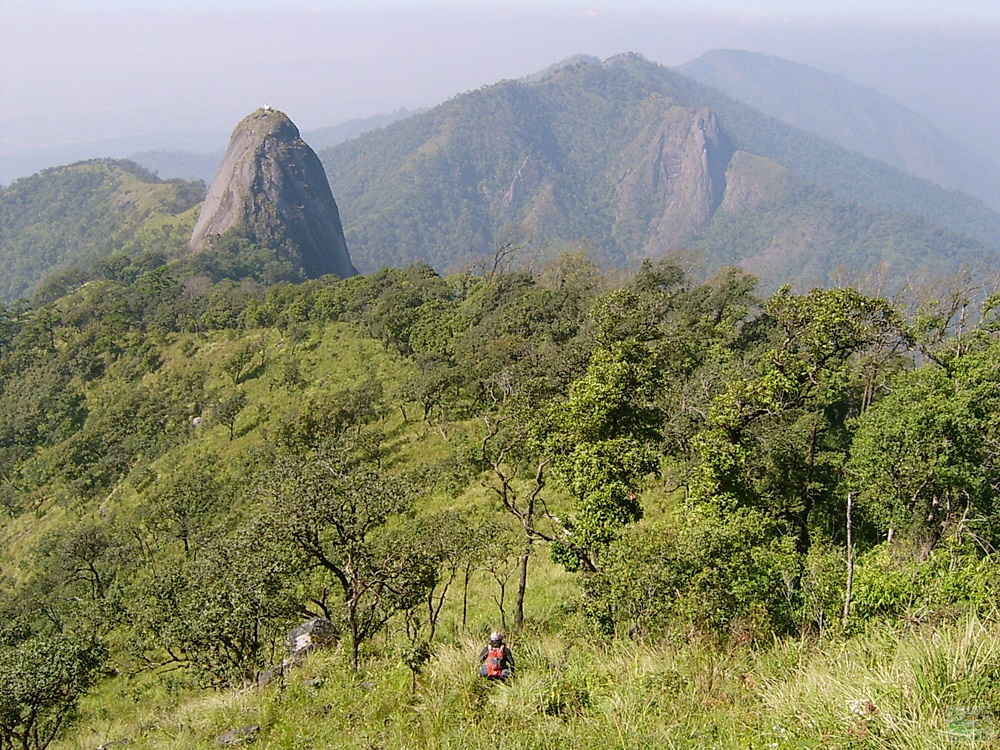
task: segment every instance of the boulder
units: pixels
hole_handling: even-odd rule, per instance
[[[219,746],[230,746],[245,743],[250,743],[256,740],[260,729],[259,725],[254,724],[226,731],[215,740],[215,744]]]
[[[316,153],[301,139],[298,129],[284,113],[265,106],[245,118],[235,128],[221,166],[209,189],[189,243],[192,252],[199,252],[208,246],[214,237],[231,232],[258,245],[278,250],[299,266],[307,277],[313,278],[332,273],[343,278],[357,274],[349,255],[338,209],[324,169]]]
[[[285,641],[290,655],[301,654],[313,648],[329,645],[336,642],[340,635],[338,626],[324,618],[313,618],[292,629],[286,636]]]

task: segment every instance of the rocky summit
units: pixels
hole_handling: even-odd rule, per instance
[[[280,249],[311,278],[329,274],[345,277],[357,274],[350,258],[338,210],[323,167],[314,151],[303,141],[296,126],[283,112],[267,107],[255,111],[236,126],[221,166],[209,189],[190,241],[190,250],[197,252],[208,246],[213,237],[232,232],[248,238],[255,243]]]

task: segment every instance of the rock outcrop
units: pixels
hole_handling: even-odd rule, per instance
[[[310,653],[317,648],[329,646],[337,642],[340,636],[340,629],[332,622],[324,618],[317,617],[309,620],[294,628],[286,634],[285,643],[288,649],[288,653],[281,663],[270,669],[260,672],[257,677],[258,688],[264,688],[283,675],[290,669],[296,666]]]
[[[290,656],[295,656],[315,647],[329,645],[337,641],[340,635],[339,628],[332,622],[324,618],[313,618],[290,630],[286,636],[285,641]]]
[[[659,257],[682,244],[685,237],[711,220],[726,191],[726,171],[735,149],[722,131],[715,113],[711,109],[668,105],[659,116],[650,117],[647,125],[624,150],[619,158],[614,235],[625,247],[641,248],[639,257]]]
[[[233,232],[259,245],[273,248],[302,268],[306,276],[313,278],[328,274],[345,277],[357,274],[350,258],[337,206],[321,163],[313,150],[301,139],[298,129],[283,112],[266,107],[253,112],[236,126],[222,164],[209,189],[189,244],[192,251],[197,252],[205,248],[213,237]]]

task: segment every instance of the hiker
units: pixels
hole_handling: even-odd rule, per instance
[[[490,680],[504,680],[514,675],[514,659],[509,647],[504,643],[503,634],[495,630],[490,636],[489,644],[483,648],[479,658],[480,668],[480,675]]]

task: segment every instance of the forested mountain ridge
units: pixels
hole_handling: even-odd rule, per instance
[[[204,197],[204,184],[175,180],[163,181],[130,161],[94,160],[47,170],[31,177],[21,179],[0,190],[0,304],[7,304],[19,297],[30,295],[50,273],[76,268],[81,272],[97,260],[116,253],[134,254],[143,251],[177,251],[189,235],[196,217],[194,210]]]
[[[918,115],[876,91],[798,63],[766,55],[739,50],[715,50],[679,67],[680,72],[708,86],[715,88],[769,116],[788,124],[814,133],[850,151],[856,151],[910,174],[930,180],[942,186],[975,196],[996,210],[1000,199],[1000,176],[987,162],[968,151],[937,130]]]
[[[958,691],[976,706],[996,699],[1000,628],[995,620],[996,546],[1000,541],[996,298],[966,287],[916,300],[910,310],[846,287],[758,297],[754,279],[733,268],[701,283],[672,261],[648,262],[629,277],[604,276],[586,255],[574,252],[532,272],[492,268],[444,277],[425,265],[294,285],[210,280],[196,269],[149,255],[97,265],[88,281],[67,296],[0,311],[0,740],[39,750],[122,743],[144,748],[209,748],[237,729],[279,748],[456,746],[593,747],[702,743],[740,749],[771,735],[804,745],[821,736],[845,744],[877,733],[881,746],[902,750],[919,737],[930,746],[950,729],[938,706]],[[504,627],[518,656],[518,680],[489,690],[474,673],[479,635]],[[289,627],[317,615],[331,621],[336,643],[275,675]]]
[[[778,123],[681,75],[628,54],[597,64],[584,59],[528,81],[508,81],[457,97],[429,111],[320,153],[345,216],[345,228],[357,266],[366,270],[423,259],[442,269],[466,267],[476,255],[510,241],[530,243],[542,255],[566,242],[590,241],[596,257],[625,266],[679,247],[705,249],[709,267],[745,261],[751,269],[768,272],[767,283],[795,280],[805,284],[827,283],[844,256],[854,268],[874,268],[887,259],[899,276],[924,265],[950,267],[992,260],[994,252],[984,245],[1000,241],[1000,218],[969,197],[952,196],[951,204],[972,205],[963,230],[978,241],[932,228],[918,218],[883,216],[884,209],[933,212],[943,226],[953,226],[945,212],[931,206],[946,192]],[[859,182],[880,200],[880,209],[860,208],[806,184],[797,174],[819,184]],[[776,240],[768,225],[785,221],[786,208],[796,214],[797,227]],[[892,243],[913,248],[913,256],[886,248],[886,232],[867,228],[892,224]],[[811,139],[822,144],[816,169],[798,151],[813,146]],[[849,238],[842,237],[843,224],[829,217],[850,214],[858,219]],[[774,194],[778,163],[789,171]],[[776,127],[782,132],[775,144],[760,136]],[[788,269],[775,261],[789,254],[794,258]],[[742,185],[724,200],[727,183]],[[874,181],[861,175],[873,167],[879,175]],[[758,158],[732,158],[745,150]]]
[[[806,288],[874,274],[894,285],[903,279],[995,264],[1000,218],[966,195],[940,188],[771,119],[711,88],[627,54],[602,63],[583,57],[523,81],[509,81],[472,92],[322,153],[357,266],[370,271],[423,258],[440,270],[468,269],[492,255],[498,247],[530,247],[520,260],[528,266],[569,247],[585,246],[603,263],[625,267],[679,248],[694,252],[708,271],[734,262],[759,275],[768,289],[790,280]],[[31,292],[47,272],[83,266],[100,256],[154,247],[172,257],[184,252],[182,236],[195,218],[187,212],[203,193],[197,183],[162,182],[130,163],[103,161],[50,170],[0,191],[6,300]],[[274,249],[230,245],[214,264],[213,279],[242,264],[238,257],[263,251],[275,260],[261,281],[296,278],[295,264]],[[137,214],[135,196],[148,189],[185,197],[148,201]],[[113,190],[124,179],[143,187],[125,201]],[[140,216],[157,238],[130,242]],[[89,170],[102,189],[67,187]]]
[[[884,163],[841,148],[820,137],[769,117],[762,117],[757,110],[717,90],[686,77],[679,77],[676,84],[689,95],[704,101],[719,112],[745,148],[778,161],[808,181],[828,189],[839,197],[862,206],[915,216],[996,247],[1000,242],[1000,215],[966,193],[943,188],[928,180],[905,174]]]

